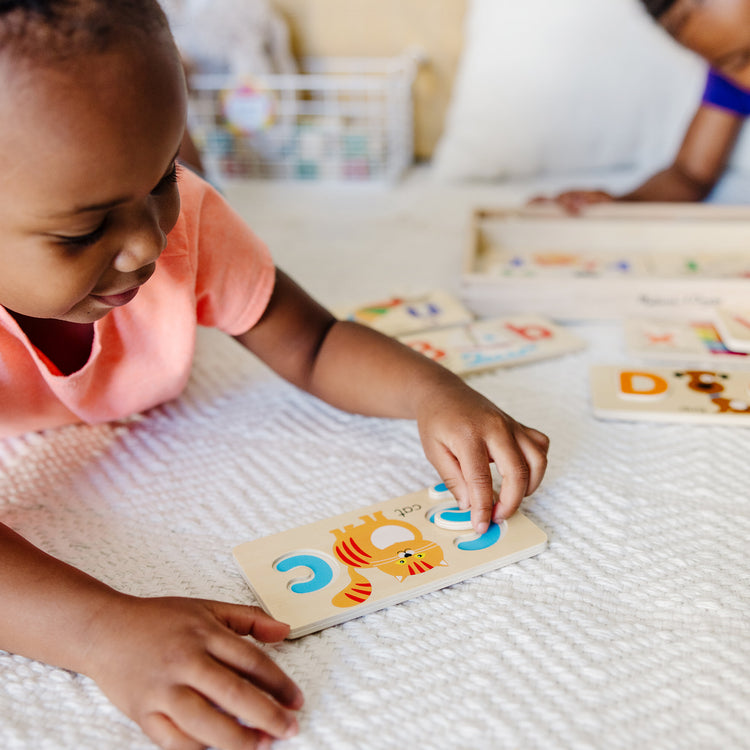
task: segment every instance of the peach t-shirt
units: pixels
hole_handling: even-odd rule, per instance
[[[114,309],[94,324],[94,341],[88,362],[79,370],[65,377],[34,347],[6,309],[0,306],[0,437],[77,422],[96,423],[125,417],[176,397],[185,386],[191,369],[197,325],[215,327],[233,336],[244,332],[257,322],[267,306],[274,285],[275,269],[267,248],[213,188],[185,168],[180,177],[181,213],[153,274],[130,303]]]

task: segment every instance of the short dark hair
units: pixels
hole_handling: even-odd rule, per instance
[[[169,24],[157,0],[0,0],[0,50],[40,62],[53,63],[73,56],[83,51],[100,52],[108,48],[114,39],[125,33],[146,34],[169,29]]]
[[[677,0],[641,0],[646,9],[653,18],[657,20],[673,6]]]

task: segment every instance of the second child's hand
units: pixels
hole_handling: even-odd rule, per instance
[[[608,203],[617,200],[614,196],[607,192],[602,190],[569,190],[552,197],[539,196],[532,199],[528,205],[542,205],[551,203],[558,205],[571,215],[580,215],[584,209],[588,206],[601,203]]]

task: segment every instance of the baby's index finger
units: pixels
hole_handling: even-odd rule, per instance
[[[467,477],[467,488],[471,505],[471,523],[477,534],[484,534],[488,530],[492,515],[492,511],[495,504],[495,496],[492,479],[488,463],[485,463],[482,470]]]
[[[490,523],[482,517],[487,514],[483,509],[481,510],[478,509],[474,514],[477,520],[473,522],[475,532],[480,536],[484,534],[488,531]]]

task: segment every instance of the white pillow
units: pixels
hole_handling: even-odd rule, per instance
[[[443,134],[435,155],[435,173],[445,179],[525,177],[542,172],[574,172],[624,167],[657,170],[670,162],[699,103],[706,75],[706,62],[676,43],[647,15],[639,0],[471,0],[467,17],[464,49]],[[750,139],[746,131],[733,155],[732,165],[750,167]]]

